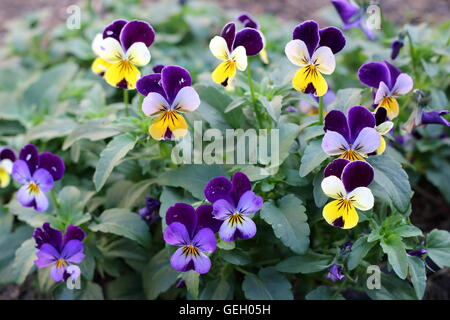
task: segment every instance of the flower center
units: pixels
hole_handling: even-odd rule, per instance
[[[365,161],[364,157],[362,157],[359,153],[352,149],[348,149],[350,150],[347,150],[339,157],[342,158],[352,161],[360,160]]]
[[[187,256],[191,255],[195,257],[199,256],[199,252],[198,248],[192,245],[187,245],[183,247],[182,254],[184,254],[187,258]]]
[[[28,190],[30,194],[38,194],[39,192],[39,187],[36,183],[32,182],[28,185]]]
[[[57,268],[62,268],[68,265],[69,264],[65,261],[67,260],[62,259],[58,259],[55,264]]]
[[[229,221],[228,223],[232,226],[239,224],[243,224],[242,223],[244,220],[243,215],[241,213],[237,212],[235,213],[234,213],[229,217]]]

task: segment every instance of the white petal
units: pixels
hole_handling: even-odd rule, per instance
[[[366,127],[362,129],[351,147],[360,154],[368,154],[374,152],[379,147],[380,143],[380,135],[374,128]]]
[[[369,210],[373,207],[374,203],[374,197],[370,189],[366,187],[358,187],[349,193],[347,197],[350,200],[352,200],[352,204],[357,208],[363,211]]]
[[[209,47],[212,54],[217,58],[221,60],[227,60],[229,56],[229,52],[227,44],[225,39],[219,36],[215,36],[210,42]]]
[[[125,54],[123,51],[121,44],[115,39],[111,37],[102,40],[100,44],[100,48],[99,55],[101,58],[109,62],[115,63],[124,60]]]
[[[321,187],[324,193],[329,197],[336,199],[340,199],[346,196],[346,191],[341,179],[333,175],[327,177],[322,180]]]
[[[230,56],[231,59],[236,62],[236,66],[240,71],[244,71],[247,67],[247,58],[246,51],[245,47],[241,46],[239,46],[235,49],[234,49]]]
[[[376,127],[376,131],[381,135],[385,135],[387,133],[393,128],[394,124],[393,122],[389,121],[385,121]]]
[[[374,101],[374,104],[379,104],[386,96],[390,96],[391,94],[390,90],[386,84],[382,81],[381,81],[379,85],[379,88],[377,89]]]
[[[317,48],[313,55],[311,59],[311,61],[317,68],[321,73],[326,74],[330,74],[334,72],[336,64],[334,55],[330,48],[325,46],[324,46]]]
[[[177,110],[183,112],[191,112],[195,110],[199,107],[200,103],[200,98],[198,94],[194,88],[187,86],[189,87],[183,87],[178,93],[172,105],[172,109]]]
[[[306,44],[301,40],[295,39],[297,40],[292,40],[286,44],[285,51],[285,53],[288,58],[293,64],[301,67],[305,66],[309,64],[310,58],[308,50]]]
[[[13,165],[13,162],[9,159],[4,159],[0,161],[0,168],[5,170],[7,173],[11,174]]]
[[[323,151],[329,155],[339,155],[344,153],[345,151],[350,149],[350,148],[347,141],[346,140],[342,135],[337,132],[328,130],[325,134],[322,141],[322,147]]]
[[[412,90],[413,86],[413,79],[408,75],[404,73],[401,73],[397,78],[393,88],[392,91],[394,95],[403,95],[407,93]]]
[[[100,33],[96,35],[92,43],[91,47],[94,53],[98,56],[100,56],[101,52],[101,44],[103,40],[103,37],[101,33]]]
[[[127,57],[130,62],[137,66],[141,66],[141,67],[146,65],[150,62],[151,56],[149,51],[146,45],[142,42],[136,42],[131,45],[127,51],[126,54]]]
[[[142,111],[148,116],[154,116],[159,113],[159,112],[164,111],[169,108],[169,104],[163,96],[158,93],[154,92],[151,92],[144,98],[142,106]]]

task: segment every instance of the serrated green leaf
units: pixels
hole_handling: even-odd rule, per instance
[[[328,156],[322,149],[321,144],[321,140],[311,140],[305,149],[301,159],[301,163],[299,171],[300,177],[304,177],[316,168],[320,166],[322,162],[328,158]]]
[[[242,284],[242,288],[247,299],[252,300],[292,300],[293,296],[291,290],[291,284],[284,276],[273,268],[264,268],[259,271],[258,276],[252,274],[246,275]]]

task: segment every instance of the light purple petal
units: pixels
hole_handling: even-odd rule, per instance
[[[238,237],[242,239],[248,239],[253,237],[256,233],[256,226],[252,219],[248,217],[244,216],[244,220],[241,224],[237,224],[237,229]]]
[[[208,228],[204,228],[200,230],[199,230],[192,241],[192,244],[196,247],[202,252],[214,252],[216,249],[216,239],[214,234],[212,230]]]
[[[374,104],[377,105],[386,97],[391,95],[391,91],[387,85],[382,81],[380,84],[379,88],[376,91],[374,99]]]
[[[80,263],[81,261],[84,257],[84,255],[80,256],[81,255],[78,254],[83,253],[84,249],[82,242],[78,240],[70,240],[70,241],[66,243],[62,251],[61,256],[64,259],[74,263]],[[81,257],[81,260],[77,261],[80,257]]]
[[[161,80],[162,86],[166,94],[167,100],[171,105],[181,88],[193,85],[192,84],[192,80],[189,71],[179,66],[171,65],[172,66],[167,66],[162,69],[161,76]]]
[[[53,188],[54,182],[52,175],[45,169],[44,169],[39,168],[33,175],[32,180],[38,185],[40,190],[47,192],[51,190]]]
[[[211,262],[209,258],[209,257],[202,253],[199,254],[201,255],[192,258],[192,259],[194,263],[194,270],[201,274],[205,274],[206,273],[210,270],[211,266]]]
[[[238,225],[229,223],[228,219],[222,223],[222,224],[219,230],[219,236],[222,240],[230,242],[236,240],[237,236],[236,232],[237,228],[237,226]]]
[[[345,151],[350,149],[349,145],[344,137],[340,134],[334,131],[329,130],[325,134],[322,140],[322,144],[321,144],[323,151],[327,154],[332,156],[337,155],[343,154]]]
[[[230,181],[225,177],[215,177],[209,181],[204,190],[204,194],[207,200],[212,203],[220,199],[228,199],[232,188],[232,185]]]
[[[262,50],[264,46],[264,42],[262,34],[258,30],[251,28],[244,28],[236,34],[236,37],[233,46],[234,49],[242,45],[246,50],[246,56],[252,56],[256,55]]]
[[[361,154],[369,154],[375,151],[379,147],[380,141],[380,135],[374,128],[370,128],[366,127],[361,130],[358,136],[353,143],[352,148],[356,151]]]
[[[385,64],[378,62],[371,62],[363,65],[359,68],[358,73],[359,78],[362,83],[368,86],[378,89],[381,81],[385,82],[390,88],[390,73],[388,69]]]
[[[338,28],[332,27],[329,27],[321,29],[319,33],[320,35],[319,47],[324,46],[329,47],[332,51],[334,55],[343,49],[346,43],[346,40],[342,32]]]
[[[356,160],[358,161],[353,161],[348,164],[344,169],[342,173],[342,181],[345,187],[347,192],[351,192],[353,190],[358,187],[368,187],[373,180],[374,176],[374,171],[371,165],[365,161]]]
[[[155,39],[155,33],[151,25],[144,21],[134,20],[129,22],[125,25],[121,31],[120,36],[120,41],[125,51],[128,50],[131,45],[138,42],[142,42],[148,47],[152,45]]]
[[[30,207],[34,205],[35,196],[31,193],[28,190],[28,185],[22,185],[24,186],[20,187],[17,193],[17,198],[20,203],[24,206],[26,207]]]
[[[50,271],[51,276],[54,281],[57,282],[61,281],[63,280],[63,276],[65,271],[65,268],[63,267],[59,268],[55,266],[57,265],[53,265]]]
[[[216,219],[223,220],[227,218],[230,214],[233,214],[236,209],[230,202],[224,199],[220,199],[213,203],[213,209],[212,213]]]
[[[191,269],[190,263],[192,258],[192,255],[184,255],[183,252],[183,248],[180,248],[175,251],[170,260],[171,265],[175,270],[180,271],[187,271]]]
[[[35,265],[39,268],[47,267],[59,259],[59,255],[60,256],[58,252],[52,245],[46,243],[41,246],[40,250],[35,254],[38,258],[38,259],[34,261]]]
[[[35,195],[35,202],[34,207],[36,211],[41,212],[45,211],[48,209],[49,203],[47,198],[45,194],[41,191],[39,193]]]
[[[393,94],[396,95],[403,95],[407,93],[413,89],[413,79],[408,75],[404,73],[403,73],[398,76],[396,81],[392,89]]]
[[[346,159],[342,158],[339,158],[334,160],[330,163],[327,166],[324,170],[324,178],[325,178],[332,175],[337,177],[341,179],[342,172],[346,165],[350,163],[350,161]]]
[[[163,235],[165,242],[171,245],[177,246],[181,246],[190,243],[191,238],[185,226],[185,225],[182,224],[178,222],[174,222],[169,225],[166,228]]]
[[[374,128],[376,123],[374,115],[366,108],[362,106],[354,106],[348,110],[348,124],[350,131],[350,143],[353,143],[360,132],[363,128],[367,127]]]
[[[399,75],[402,73],[400,69],[395,66],[387,61],[384,61],[384,62],[387,67],[389,71],[390,77],[390,81],[389,85],[391,89],[392,89]]]
[[[319,43],[320,36],[319,35],[319,27],[316,21],[309,20],[302,23],[295,28],[293,32],[293,40],[298,39],[304,41],[308,49],[310,57],[312,57],[313,53],[317,47]]]
[[[22,184],[27,184],[31,179],[31,174],[27,163],[23,160],[18,160],[14,162],[12,170],[12,177],[18,182]]]
[[[182,203],[177,203],[168,209],[166,215],[166,225],[170,225],[175,222],[178,222],[182,224],[186,227],[188,233],[191,238],[196,230],[197,224],[197,215],[194,208],[188,204]]]
[[[260,210],[263,204],[263,200],[262,197],[257,196],[254,192],[250,191],[246,191],[248,192],[244,193],[239,201],[237,208],[239,212],[245,215],[253,214]]]

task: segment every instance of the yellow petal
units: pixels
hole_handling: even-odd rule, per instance
[[[387,111],[387,115],[390,120],[394,119],[395,118],[399,115],[399,106],[397,101],[396,98],[395,98],[391,96],[387,96],[381,101],[377,108],[380,107],[384,107]],[[376,108],[375,113],[377,110]]]
[[[236,64],[232,61],[230,59],[219,64],[217,68],[213,71],[212,76],[213,81],[224,86],[227,86],[232,78],[234,78],[234,77],[236,73]]]
[[[112,64],[103,59],[98,57],[98,58],[95,59],[91,67],[92,72],[103,77],[106,71]]]
[[[166,111],[161,116],[157,118],[149,128],[149,133],[153,139],[158,140],[162,140],[169,136],[169,138],[173,137],[177,139],[182,137],[187,134],[187,124],[183,116],[177,112],[173,111]]]
[[[137,80],[140,78],[140,72],[133,64],[128,61],[120,61],[120,62],[112,64],[106,71],[104,76],[106,81],[112,86],[124,89],[135,89]]]
[[[314,86],[315,90],[315,96],[323,96],[327,92],[328,88],[327,83],[324,78],[321,74],[317,69],[317,68],[311,65],[302,68],[297,71],[292,81],[292,86],[298,91],[304,92],[310,83]]]
[[[350,150],[346,150],[339,158],[343,158],[348,160],[351,161],[355,161],[359,160],[361,161],[365,161],[365,159],[362,155],[351,149]]]
[[[386,143],[385,139],[381,136],[380,137],[380,144],[376,151],[377,156],[378,155],[380,155],[385,152],[386,147]]]
[[[8,186],[10,182],[10,175],[5,169],[1,168],[0,169],[0,187],[3,188]]]
[[[269,60],[267,52],[268,51],[264,48],[260,51],[259,56],[260,54],[260,58],[264,64],[269,64]]]
[[[331,225],[345,229],[350,229],[356,226],[359,220],[359,216],[354,207],[349,200],[345,199],[341,199],[339,200],[335,200],[329,203],[324,207],[323,212],[323,216],[326,221]]]

